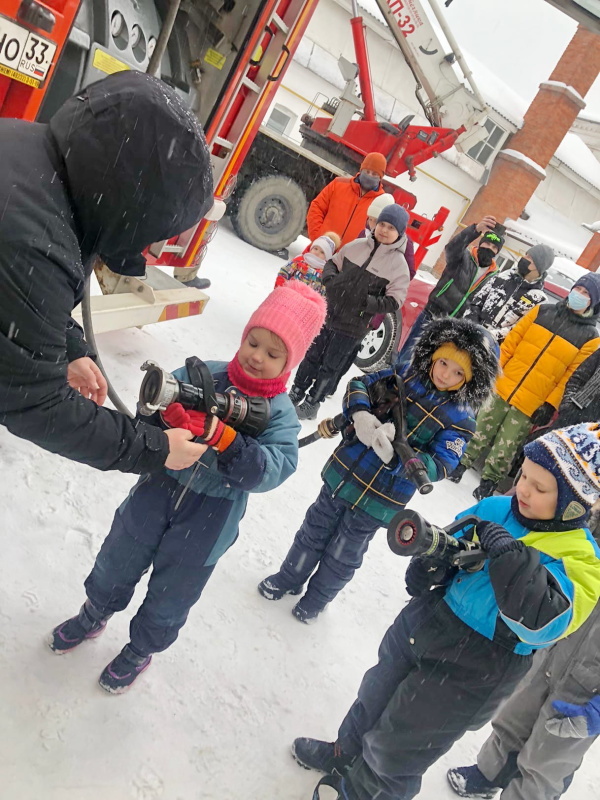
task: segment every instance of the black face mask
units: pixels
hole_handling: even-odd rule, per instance
[[[488,268],[492,264],[495,255],[491,249],[486,247],[479,246],[477,252],[478,263],[480,267]]]
[[[361,187],[365,192],[370,191],[376,191],[379,187],[380,181],[378,177],[365,174],[361,172],[358,177],[358,181]]]
[[[519,274],[523,277],[527,276],[532,266],[530,261],[526,258],[522,258],[517,262],[517,267]]]

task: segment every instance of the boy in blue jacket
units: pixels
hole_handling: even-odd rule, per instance
[[[285,481],[297,468],[299,423],[285,389],[291,370],[299,363],[324,322],[326,302],[318,293],[301,282],[294,281],[274,290],[256,310],[245,327],[240,348],[231,362],[207,362],[217,392],[236,391],[249,397],[262,397],[270,399],[270,418],[267,428],[255,438],[242,434],[214,416],[184,408],[178,403],[171,404],[161,415],[166,426],[189,429],[206,448],[199,464],[191,468],[142,476],[115,514],[112,528],[85,583],[87,598],[78,615],[55,627],[48,642],[55,654],[67,653],[86,639],[100,635],[112,614],[126,608],[142,575],[152,566],[146,597],[130,625],[130,641],[102,672],[98,683],[110,693],[123,693],[150,664],[153,653],[164,651],[174,642],[220,558],[237,538],[239,523],[245,512],[250,493],[271,491]],[[190,382],[187,367],[174,373],[181,381]]]
[[[475,526],[478,539],[488,558],[478,571],[457,570],[423,558],[413,558],[406,573],[407,590],[413,597],[384,636],[379,652],[379,663],[365,674],[357,698],[340,727],[336,743],[310,739],[296,739],[292,752],[301,765],[338,776],[339,799],[357,800],[410,800],[418,794],[423,773],[467,731],[483,726],[530,668],[532,654],[576,632],[591,614],[600,594],[600,551],[587,526],[588,513],[600,492],[600,424],[584,424],[549,433],[526,447],[524,464],[514,497],[488,497],[458,517],[474,514],[483,520]]]
[[[378,528],[387,525],[396,513],[404,508],[416,491],[416,486],[406,476],[394,453],[391,443],[396,433],[391,406],[382,414],[396,388],[396,373],[393,368],[350,381],[344,400],[344,413],[352,425],[324,467],[322,489],[316,501],[310,508],[279,571],[262,581],[257,589],[268,600],[280,600],[286,593],[300,594],[306,581],[309,585],[292,612],[300,622],[311,623],[352,578]],[[408,441],[424,463],[431,481],[442,480],[454,469],[475,429],[475,416],[481,404],[489,395],[497,372],[497,347],[490,334],[474,323],[446,318],[431,321],[416,345],[411,363],[399,371],[405,383]]]

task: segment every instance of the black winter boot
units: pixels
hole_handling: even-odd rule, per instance
[[[300,404],[303,400],[305,396],[305,392],[298,387],[293,385],[289,391],[288,395],[293,405],[296,406]]]
[[[355,758],[344,753],[337,742],[330,742],[309,738],[296,738],[293,743],[291,749],[292,755],[299,765],[307,769],[312,769],[332,775],[343,775],[347,773],[354,762]]]
[[[78,615],[67,620],[54,628],[47,640],[50,648],[56,655],[61,655],[75,648],[85,640],[97,637],[103,632],[111,615],[103,617],[87,600],[81,608]]]
[[[258,591],[265,599],[275,601],[279,600],[287,594],[293,595],[297,595],[301,594],[303,590],[303,586],[288,588],[285,589],[278,578],[279,573],[276,573],[263,580],[258,586]]]
[[[325,609],[312,607],[309,605],[303,604],[302,599],[292,608],[292,615],[299,621],[305,624],[311,624],[315,622],[320,614]]]
[[[467,469],[467,467],[459,463],[450,475],[447,476],[447,479],[454,483],[459,483]]]
[[[309,395],[301,404],[296,407],[297,416],[299,420],[312,420],[316,419],[321,402],[314,402]]]
[[[140,656],[135,653],[128,644],[123,649],[105,668],[101,674],[99,680],[99,685],[109,693],[120,694],[126,692],[140,674],[147,669],[151,662],[152,656]]]
[[[459,796],[470,798],[483,798],[489,800],[495,796],[500,789],[485,778],[476,765],[463,767],[447,770],[447,778],[451,787]]]
[[[481,500],[485,498],[493,495],[495,491],[498,483],[489,479],[483,479],[478,487],[473,491],[473,495],[477,500]]]

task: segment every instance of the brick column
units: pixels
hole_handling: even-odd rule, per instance
[[[592,272],[596,272],[600,266],[600,234],[595,232],[578,259],[577,264],[584,267]]]
[[[580,111],[585,105],[583,98],[600,72],[600,35],[579,27],[548,80],[542,83],[524,118],[523,127],[513,135],[494,161],[487,184],[478,191],[462,221],[465,226],[477,222],[488,213],[502,222],[519,217],[545,175],[545,169]],[[439,273],[445,264],[443,254],[435,265],[434,272]]]

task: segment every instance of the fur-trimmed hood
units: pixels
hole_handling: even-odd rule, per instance
[[[430,374],[433,353],[444,343],[451,342],[458,348],[467,352],[471,359],[473,378],[455,392],[456,400],[461,406],[469,407],[476,413],[492,392],[499,370],[499,348],[491,334],[481,326],[467,320],[444,317],[431,321],[424,329],[413,350],[411,362],[412,367],[422,382],[431,381]]]

